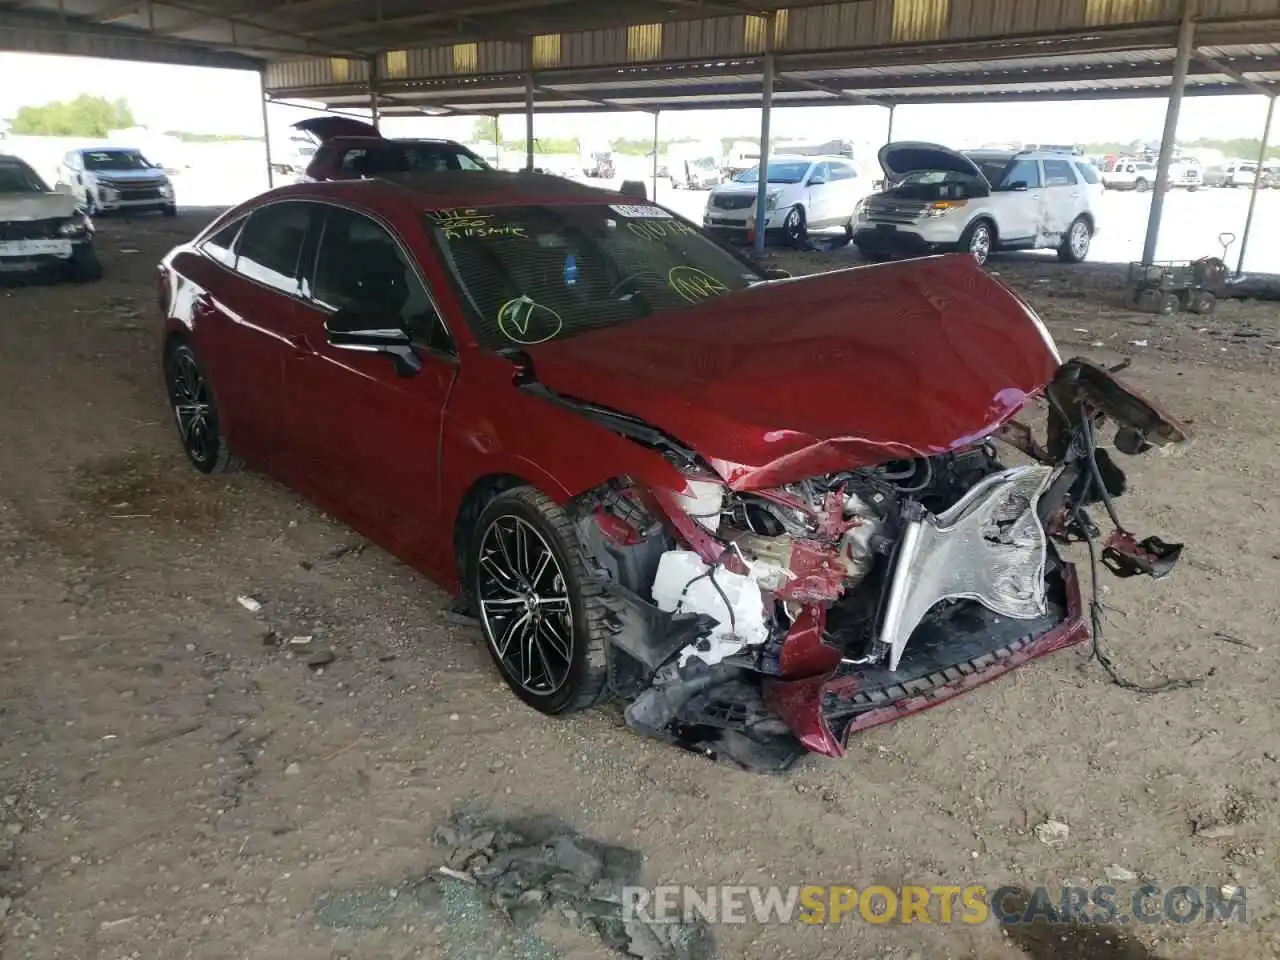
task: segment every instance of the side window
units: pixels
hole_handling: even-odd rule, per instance
[[[268,205],[255,211],[248,217],[235,248],[237,272],[251,279],[291,295],[298,295],[300,288],[299,261],[310,223],[311,207],[308,203],[283,202]]]
[[[1072,186],[1078,183],[1077,177],[1068,161],[1060,159],[1045,159],[1043,162],[1045,174],[1045,186]]]
[[[201,245],[201,249],[211,258],[234,270],[235,264],[234,244],[244,224],[243,217],[226,226],[210,237]]]
[[[830,170],[830,164],[824,162],[815,165],[812,169],[810,176],[810,183],[822,183],[829,182],[832,178]]]
[[[365,176],[365,159],[368,151],[361,149],[353,149],[345,152],[342,157],[339,165],[342,172],[361,176]]]
[[[1090,185],[1099,183],[1099,178],[1097,173],[1091,165],[1086,163],[1077,163],[1076,168],[1083,180]]]
[[[379,224],[367,217],[344,209],[333,208],[328,211],[320,241],[313,284],[313,298],[319,305],[333,310],[352,309],[396,314],[416,343],[439,352],[454,353],[452,342],[416,272],[406,259],[395,239]]]
[[[856,179],[856,172],[851,166],[841,163],[830,163],[831,179],[836,180]]]
[[[466,171],[475,171],[487,169],[487,167],[474,159],[468,154],[459,152],[456,156],[457,164],[458,169]]]
[[[1039,189],[1042,185],[1039,166],[1036,160],[1028,158],[1021,158],[1014,163],[1005,176],[1001,184],[1002,188],[1009,189],[1014,183],[1024,183],[1027,189]]]

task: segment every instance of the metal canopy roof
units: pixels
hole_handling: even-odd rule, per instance
[[[266,90],[273,98],[321,101],[335,109],[368,107],[375,90],[383,114],[509,113],[525,109],[525,76],[533,73],[538,111],[662,110],[760,104],[766,16],[775,10],[776,105],[882,104],[1166,95],[1183,0],[847,0],[824,3],[800,0],[529,0],[0,0],[0,49],[265,69]],[[1188,95],[1280,91],[1280,0],[1190,0],[1197,21],[1197,57],[1187,84]]]

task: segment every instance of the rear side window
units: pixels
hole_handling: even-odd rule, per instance
[[[269,205],[253,212],[248,218],[236,245],[236,270],[244,276],[291,295],[299,294],[299,261],[310,223],[312,206],[308,204],[295,202],[283,202]]]
[[[317,255],[312,297],[319,305],[333,310],[350,309],[397,315],[415,342],[440,352],[453,353],[451,340],[420,279],[393,236],[377,222],[363,215],[341,208],[330,208],[327,213]]]
[[[201,244],[201,248],[209,257],[234,270],[235,264],[234,244],[244,224],[244,219],[239,219],[224,227]]]
[[[1084,163],[1077,163],[1076,168],[1083,180],[1089,184],[1095,184],[1099,183],[1099,178],[1095,170],[1090,164]]]
[[[392,143],[347,150],[343,156],[340,166],[344,173],[356,176],[371,177],[392,173],[458,171],[474,171],[488,169],[483,162],[449,144],[426,144]]]
[[[1046,186],[1069,186],[1078,184],[1078,179],[1072,168],[1072,164],[1065,160],[1057,159],[1045,159],[1043,162]]]

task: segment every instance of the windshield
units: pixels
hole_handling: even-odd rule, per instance
[[[769,183],[800,183],[808,172],[810,164],[808,160],[780,160],[769,165]],[[757,165],[749,170],[744,170],[733,179],[740,183],[757,183],[760,176],[760,169]]]
[[[16,160],[0,161],[0,193],[18,194],[29,193],[48,193],[49,189],[40,177],[26,163]]]
[[[693,160],[690,165],[700,169],[714,170],[716,166],[715,160],[710,157],[704,157]]]
[[[743,289],[763,279],[745,263],[669,212],[652,204],[588,204],[429,211],[427,218],[479,343],[492,351],[567,338],[589,330],[626,323]]]
[[[142,170],[153,169],[153,165],[148,161],[137,151],[123,150],[101,150],[99,151],[84,151],[83,156],[85,168],[91,170]]]
[[[778,161],[768,163],[767,182],[771,183],[794,184],[799,183],[803,180],[811,165],[810,161]],[[735,182],[750,183],[758,182],[759,167],[757,166],[738,174],[733,178]]]

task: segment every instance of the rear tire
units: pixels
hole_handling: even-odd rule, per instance
[[[534,487],[524,486],[504,491],[488,503],[476,523],[468,547],[466,590],[479,618],[489,654],[512,692],[528,705],[548,716],[580,711],[594,704],[605,691],[607,676],[605,608],[600,588],[587,571],[583,548],[570,519],[560,506]]]
[[[1069,227],[1057,251],[1060,260],[1067,263],[1079,263],[1085,260],[1090,248],[1092,236],[1092,229],[1088,221],[1079,216]]]
[[[213,474],[234,472],[242,468],[243,462],[231,452],[221,428],[211,385],[193,349],[186,342],[176,341],[167,349],[164,367],[169,399],[183,448],[192,464],[200,473]]]

